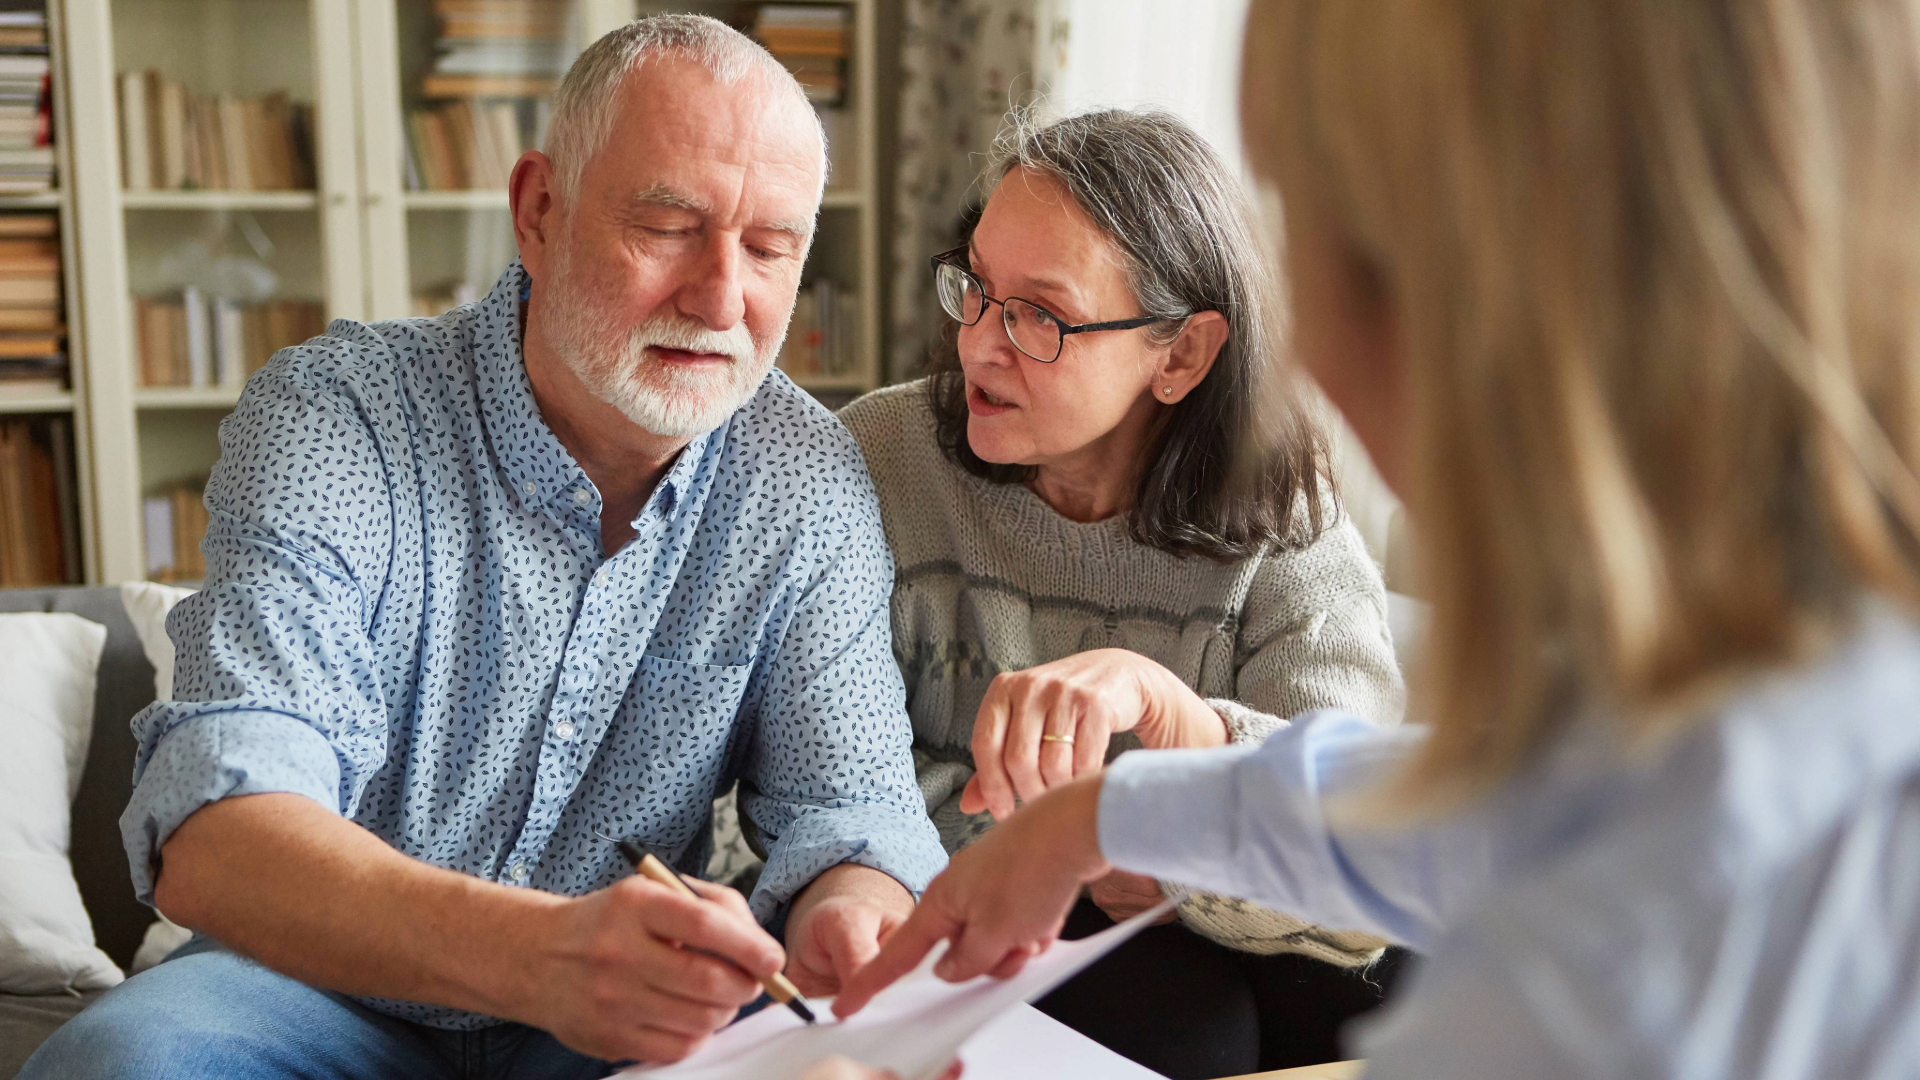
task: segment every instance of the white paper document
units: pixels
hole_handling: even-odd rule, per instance
[[[1027,1004],[1019,1004],[1000,1015],[962,1045],[959,1055],[966,1067],[962,1080],[1166,1080],[1163,1076],[1112,1051]]]
[[[934,1080],[957,1055],[969,1062],[969,1080],[984,1080],[988,1070],[998,1080],[1028,1075],[1054,1080],[1062,1076],[1140,1080],[1156,1075],[1071,1032],[1021,1004],[1039,998],[1135,934],[1172,907],[1170,901],[1101,933],[1076,941],[1058,941],[1009,980],[997,980],[984,976],[953,985],[931,974],[938,948],[914,971],[876,996],[861,1012],[841,1023],[832,1019],[829,999],[811,999],[822,1024],[807,1026],[784,1007],[772,1006],[718,1033],[704,1048],[680,1063],[663,1066],[636,1066],[618,1075],[649,1080],[795,1080],[813,1064],[835,1054],[898,1073],[905,1080]],[[1036,1071],[1010,1071],[1011,1065],[1029,1061]]]

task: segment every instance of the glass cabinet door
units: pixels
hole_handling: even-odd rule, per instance
[[[363,63],[384,69],[386,77],[367,72],[369,307],[380,317],[436,314],[484,295],[517,252],[508,211],[507,186],[512,167],[523,152],[544,142],[552,92],[591,32],[581,0],[363,0]]]
[[[145,573],[159,580],[196,580],[204,573],[199,547],[207,516],[199,493],[218,454],[218,426],[249,376],[277,350],[321,334],[329,317],[364,315],[350,41],[340,34],[350,18],[347,0],[112,0],[110,9],[129,334],[126,369],[132,383]]]

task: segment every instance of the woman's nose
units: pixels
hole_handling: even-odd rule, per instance
[[[999,311],[991,307],[974,324],[961,326],[958,339],[958,348],[963,362],[1002,365],[1018,364],[1019,355],[1008,335]]]

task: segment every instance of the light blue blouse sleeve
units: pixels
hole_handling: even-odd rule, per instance
[[[1470,819],[1420,827],[1367,825],[1358,813],[1336,813],[1341,797],[1364,793],[1404,760],[1425,736],[1419,727],[1382,729],[1349,713],[1323,712],[1306,715],[1262,743],[1201,750],[1140,751],[1121,756],[1107,771],[1099,808],[1098,839],[1105,857],[1119,868],[1247,899],[1331,928],[1368,931],[1418,949],[1430,941],[1489,876],[1491,846],[1485,830]]]

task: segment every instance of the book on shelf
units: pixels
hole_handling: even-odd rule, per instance
[[[75,583],[79,580],[78,515],[72,457],[70,420],[64,416],[0,419],[0,587],[13,588]]]
[[[44,9],[0,12],[7,19],[0,22],[0,194],[12,195],[31,194],[49,190],[55,182],[55,157],[51,142],[51,84]]]
[[[65,351],[63,309],[61,303],[61,252],[56,214],[49,212],[0,213],[0,397],[37,396],[66,390],[68,372]]]
[[[567,5],[561,0],[436,0],[434,10],[441,22],[441,40],[558,39],[565,35],[568,14]]]
[[[274,190],[312,190],[315,186],[312,107],[278,91],[257,97],[195,94],[157,71],[122,72],[117,78],[124,188],[131,191],[164,190],[267,191]]]
[[[841,287],[830,279],[820,278],[799,290],[792,318],[776,364],[790,376],[798,379],[852,375],[858,372],[858,337],[859,315],[857,295]]]
[[[41,3],[16,7],[0,12],[0,48],[25,53],[38,53],[43,55],[47,52],[48,38],[45,5]]]
[[[567,37],[568,5],[562,0],[435,0],[434,11],[440,25],[431,68],[422,78],[419,96],[429,99],[454,98],[543,98],[551,94],[571,59]]]
[[[433,73],[440,75],[558,76],[566,66],[565,43],[563,39],[513,37],[454,40],[442,38]]]
[[[798,81],[811,102],[828,107],[843,105],[846,89],[845,62],[850,53],[851,9],[842,4],[768,4],[762,4],[756,11],[751,32]]]
[[[197,581],[205,577],[205,565],[201,547],[210,520],[204,499],[204,480],[168,485],[143,498],[143,522],[146,544],[146,570],[149,578],[158,581]]]
[[[10,400],[37,398],[64,393],[67,389],[67,367],[63,356],[33,356],[11,357],[0,355],[0,404]]]
[[[225,388],[236,390],[276,352],[319,335],[326,329],[322,306],[318,302],[284,299],[250,303],[211,295],[190,286],[174,296],[136,298],[134,302],[139,385],[149,388]]]
[[[424,77],[422,84],[422,96],[428,98],[512,98],[545,97],[551,94],[558,84],[557,76],[434,74]]]

